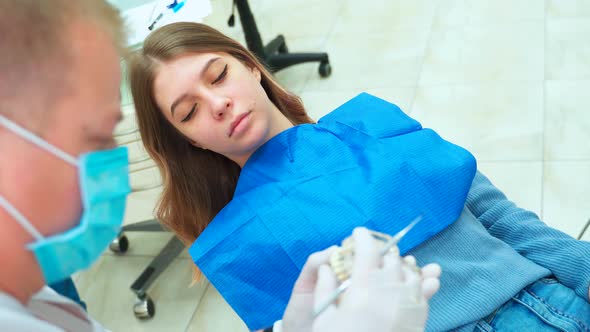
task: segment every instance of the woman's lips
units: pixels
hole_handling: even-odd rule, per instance
[[[234,134],[235,130],[238,126],[251,112],[252,111],[248,111],[238,116],[231,124],[230,129],[228,132],[228,137],[230,137]]]

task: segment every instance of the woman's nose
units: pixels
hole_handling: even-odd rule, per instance
[[[224,116],[227,111],[230,110],[233,105],[233,103],[231,99],[226,97],[220,97],[218,98],[217,98],[212,109],[213,115],[215,119],[223,119]]]

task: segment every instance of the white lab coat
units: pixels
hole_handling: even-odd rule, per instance
[[[76,303],[60,295],[47,286],[34,295],[26,306],[22,305],[17,299],[5,293],[0,292],[0,331],[11,331],[62,332],[109,332],[105,328],[88,316],[84,309]]]

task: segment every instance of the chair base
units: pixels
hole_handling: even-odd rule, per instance
[[[328,77],[331,73],[331,67],[329,62],[328,53],[288,53],[288,48],[285,39],[283,35],[279,35],[266,46],[264,51],[265,63],[272,72],[276,72],[293,65],[309,62],[319,62],[320,64],[318,71],[321,77]]]
[[[237,8],[244,33],[248,49],[256,55],[261,61],[265,63],[269,70],[274,73],[293,65],[309,62],[319,62],[320,64],[318,71],[321,77],[327,77],[331,75],[331,68],[327,53],[289,53],[284,36],[279,35],[264,47],[254,18],[247,0],[235,0],[234,4]]]
[[[134,315],[139,319],[151,319],[155,314],[155,303],[148,294],[148,290],[156,279],[165,271],[170,264],[185,248],[184,244],[174,235],[159,253],[150,263],[133,283],[130,288],[137,295],[137,303],[133,306]],[[162,232],[167,230],[156,220],[154,219],[138,223],[124,226],[120,234],[110,245],[111,251],[119,254],[123,254],[128,250],[129,242],[124,232],[135,231]]]

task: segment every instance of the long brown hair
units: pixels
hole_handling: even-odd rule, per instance
[[[167,25],[153,32],[144,42],[143,49],[132,55],[128,63],[129,81],[137,115],[138,125],[144,146],[150,156],[156,163],[162,175],[163,183],[163,191],[158,201],[155,213],[157,218],[170,229],[187,245],[193,243],[218,212],[232,199],[241,169],[235,162],[220,154],[195,147],[169,123],[156,104],[154,94],[154,80],[160,62],[167,62],[186,54],[222,52],[231,55],[250,68],[257,68],[262,74],[261,84],[269,98],[293,124],[312,123],[313,121],[306,113],[300,98],[281,87],[255,56],[236,41],[208,26],[196,23],[181,22]]]

